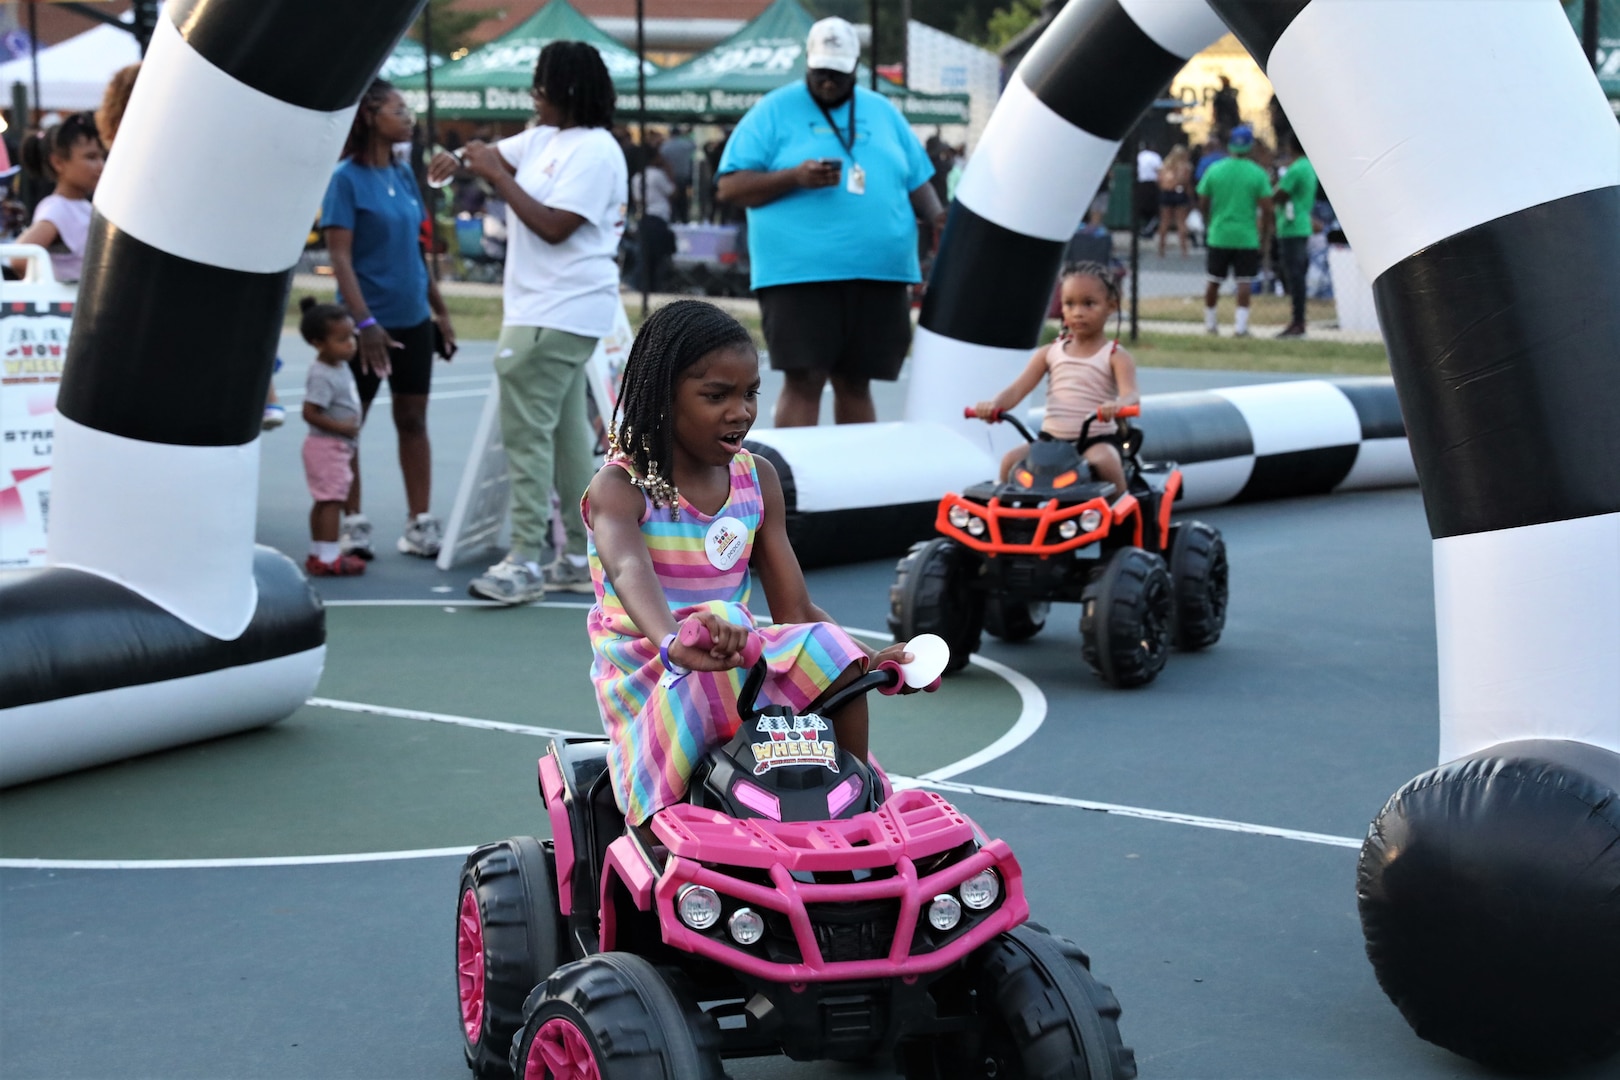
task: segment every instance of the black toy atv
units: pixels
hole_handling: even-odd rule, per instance
[[[1181,491],[1182,475],[1173,462],[1140,462],[1141,432],[1123,421],[1140,414],[1137,405],[1118,411],[1120,444],[1129,489],[1123,493],[1095,477],[1078,450],[1089,434],[1089,417],[1076,443],[1035,436],[1011,413],[1000,414],[1030,442],[1028,455],[1015,466],[1007,483],[985,482],[942,498],[935,526],[941,536],[915,545],[899,563],[890,594],[889,628],[899,642],[924,633],[936,633],[949,643],[954,671],[980,646],[982,629],[1009,642],[1027,640],[1043,629],[1052,601],[1081,602],[1082,649],[1085,660],[1106,683],[1123,688],[1150,683],[1163,667],[1170,644],[1192,651],[1215,644],[1224,628],[1229,572],[1220,531],[1199,521],[1171,522],[1172,505]]]

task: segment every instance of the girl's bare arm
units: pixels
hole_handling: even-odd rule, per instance
[[[1012,384],[989,400],[978,404],[975,410],[980,419],[991,419],[994,413],[1013,408],[1026,397],[1040,382],[1047,372],[1046,351],[1050,346],[1043,346],[1034,353],[1023,371]]]

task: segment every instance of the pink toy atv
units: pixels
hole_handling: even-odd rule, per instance
[[[1126,1080],[1137,1075],[1132,1051],[1121,1044],[1116,997],[1090,975],[1088,958],[1077,946],[1030,923],[1016,857],[937,794],[915,789],[894,792],[877,762],[863,763],[837,746],[823,717],[755,703],[767,671],[756,660],[738,698],[743,720],[737,736],[699,763],[686,802],[657,811],[646,828],[627,830],[608,781],[605,740],[555,741],[539,763],[539,783],[554,839],[515,838],[475,849],[461,874],[457,930],[458,991],[466,1060],[476,1076],[533,1080],[722,1080],[721,1058],[781,1054],[800,1060],[873,1061],[887,1056],[908,1080],[1051,1078]],[[948,653],[932,671],[884,665],[852,683],[822,706],[829,713],[858,694],[935,681]]]

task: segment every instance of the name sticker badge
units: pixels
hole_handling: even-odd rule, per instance
[[[725,571],[732,569],[740,559],[747,545],[748,529],[740,520],[730,516],[724,516],[715,520],[707,531],[704,542],[704,551],[709,562],[718,570]]]
[[[863,195],[866,189],[864,168],[857,164],[852,164],[846,172],[846,187],[849,193],[856,195]]]

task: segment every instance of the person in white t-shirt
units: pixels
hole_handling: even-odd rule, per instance
[[[628,195],[625,156],[610,133],[615,97],[611,79],[598,51],[586,42],[558,41],[548,44],[537,59],[532,92],[539,124],[493,145],[473,140],[461,152],[467,170],[486,181],[508,208],[503,323],[494,361],[500,385],[500,417],[511,486],[512,545],[507,557],[470,583],[470,594],[508,604],[528,603],[550,590],[592,593],[583,523],[576,509],[594,472],[594,437],[586,412],[586,365],[599,339],[611,331],[620,302],[617,257]],[[550,525],[550,495],[554,488],[561,499],[567,545],[550,566],[539,566]],[[457,158],[441,152],[430,165],[429,179],[442,180],[456,172]]]
[[[1158,217],[1158,173],[1163,164],[1163,157],[1146,142],[1141,142],[1136,158],[1136,179],[1133,191],[1133,203],[1136,219],[1135,225],[1139,231],[1150,221],[1156,221]]]

